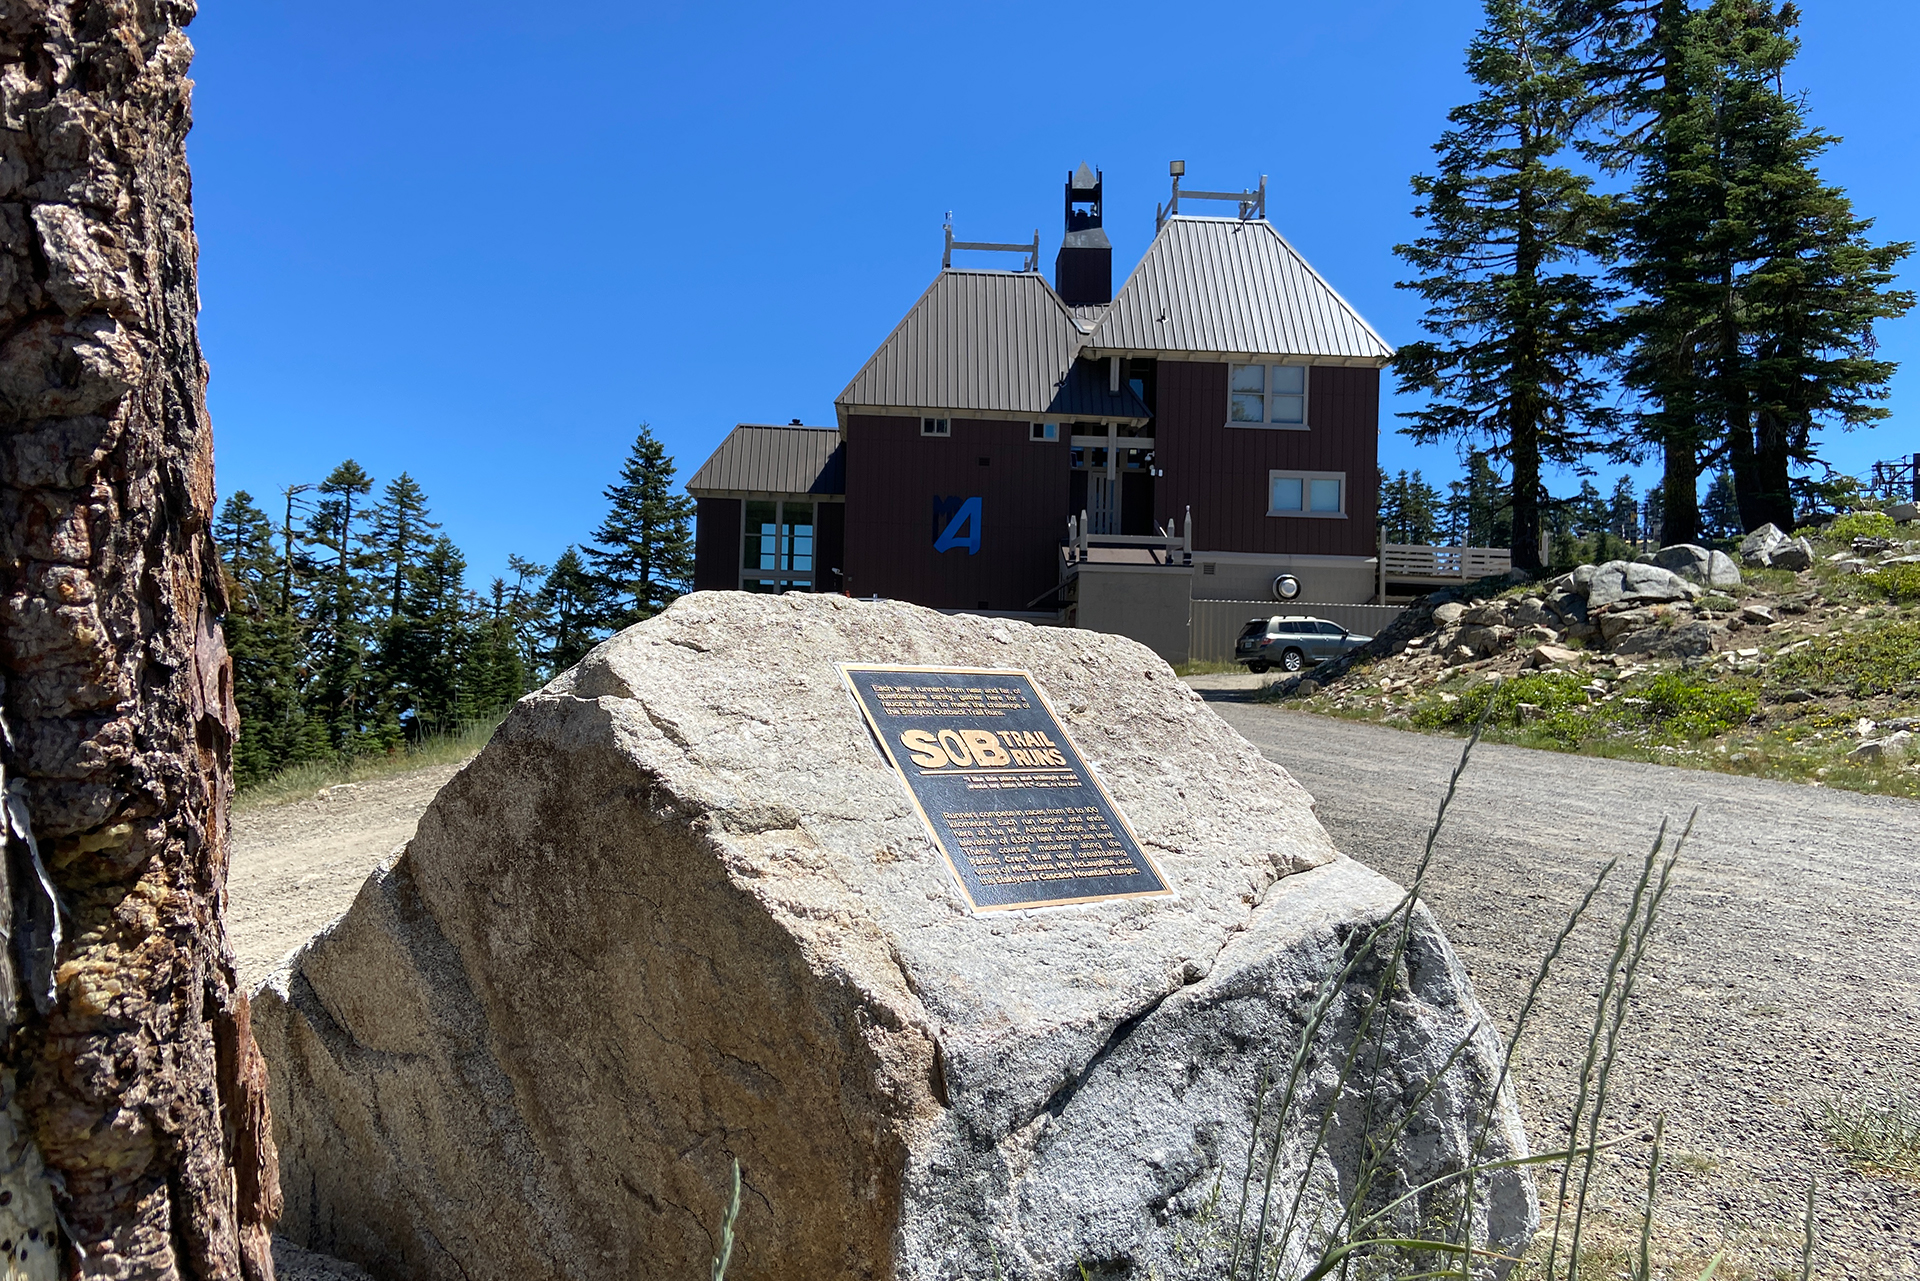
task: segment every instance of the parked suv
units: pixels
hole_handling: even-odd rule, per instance
[[[1253,673],[1262,673],[1275,666],[1294,673],[1371,642],[1372,636],[1354,634],[1336,623],[1308,616],[1275,616],[1249,620],[1236,643],[1235,661],[1245,664]]]

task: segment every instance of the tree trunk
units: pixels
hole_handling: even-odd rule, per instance
[[[196,254],[184,142],[189,123],[190,0],[0,0],[0,471],[0,696],[12,831],[7,845],[14,964],[0,966],[0,1021],[8,1026],[0,1083],[17,1082],[0,1129],[23,1125],[0,1203],[58,1206],[64,1271],[74,1276],[269,1280],[269,1231],[279,1198],[264,1079],[223,923],[231,749],[236,727],[229,663],[217,619],[225,600],[210,531],[214,491],[204,366],[196,339]]]
[[[1797,522],[1790,484],[1790,464],[1792,460],[1792,443],[1788,426],[1775,414],[1764,411],[1758,415],[1757,448],[1755,452],[1756,500],[1757,523],[1770,522],[1783,530],[1791,531]]]

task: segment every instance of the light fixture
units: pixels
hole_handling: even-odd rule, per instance
[[[1274,599],[1282,601],[1293,601],[1300,595],[1300,584],[1297,578],[1290,574],[1281,574],[1275,578],[1272,588]]]
[[[1171,160],[1169,167],[1169,175],[1176,178],[1184,176],[1186,169],[1184,160]]]

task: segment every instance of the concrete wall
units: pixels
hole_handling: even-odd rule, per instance
[[[1077,575],[1077,602],[1073,617],[1075,626],[1122,635],[1147,645],[1171,665],[1188,662],[1190,573],[1182,569],[1120,565],[1082,565]]]
[[[1301,582],[1301,595],[1288,608],[1322,604],[1362,604],[1374,601],[1377,591],[1377,563],[1375,558],[1276,554],[1255,555],[1195,551],[1191,591],[1194,600],[1272,600],[1272,583],[1279,574],[1291,573]]]
[[[1250,619],[1279,615],[1307,615],[1339,624],[1357,634],[1376,635],[1395,620],[1403,610],[1400,606],[1324,604],[1302,606],[1280,605],[1264,601],[1194,601],[1190,605],[1189,662],[1228,662],[1233,660],[1235,640]]]

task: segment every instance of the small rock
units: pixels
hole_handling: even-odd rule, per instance
[[[1546,603],[1546,608],[1557,617],[1563,627],[1567,627],[1588,622],[1587,602],[1583,596],[1570,590],[1554,595]]]
[[[1538,721],[1545,716],[1545,709],[1542,705],[1525,702],[1521,702],[1516,705],[1519,721],[1523,723]]]
[[[1764,626],[1773,624],[1777,620],[1773,612],[1763,607],[1750,605],[1742,608],[1740,612],[1740,617],[1743,622]]]
[[[1564,666],[1577,663],[1582,655],[1577,651],[1552,644],[1542,644],[1532,651],[1532,660],[1535,667]]]
[[[1518,601],[1513,610],[1512,619],[1513,624],[1518,627],[1528,627],[1551,624],[1558,621],[1556,616],[1550,613],[1544,600],[1538,597],[1528,596]]]
[[[1465,626],[1487,628],[1505,626],[1508,620],[1506,610],[1501,602],[1496,601],[1476,606],[1468,611],[1461,620]]]
[[[1601,636],[1609,643],[1628,632],[1651,626],[1658,621],[1659,615],[1655,609],[1650,606],[1601,614],[1598,624]]]
[[[1296,693],[1301,697],[1311,697],[1319,692],[1320,686],[1316,680],[1310,678],[1302,680],[1296,688]]]
[[[1740,544],[1739,551],[1743,563],[1757,567],[1771,566],[1773,553],[1791,542],[1791,538],[1772,523],[1766,523],[1746,535]]]
[[[1794,689],[1785,692],[1778,697],[1780,702],[1792,704],[1801,704],[1815,701],[1817,696],[1809,691],[1802,689]]]
[[[1456,626],[1461,622],[1467,607],[1456,601],[1449,601],[1437,606],[1433,612],[1434,624],[1439,628]]]
[[[1887,746],[1881,741],[1864,742],[1847,754],[1847,760],[1858,763],[1876,762],[1882,760]]]
[[[1551,627],[1543,625],[1535,625],[1527,628],[1520,634],[1541,643],[1552,643],[1560,638],[1559,633]]]
[[[1695,621],[1671,627],[1643,628],[1620,637],[1611,647],[1616,652],[1660,658],[1679,658],[1700,657],[1713,653],[1725,636],[1725,630],[1711,623]]]
[[[1785,546],[1776,550],[1771,554],[1770,563],[1771,567],[1798,572],[1811,568],[1814,560],[1814,552],[1811,544],[1804,536],[1792,540]]]

